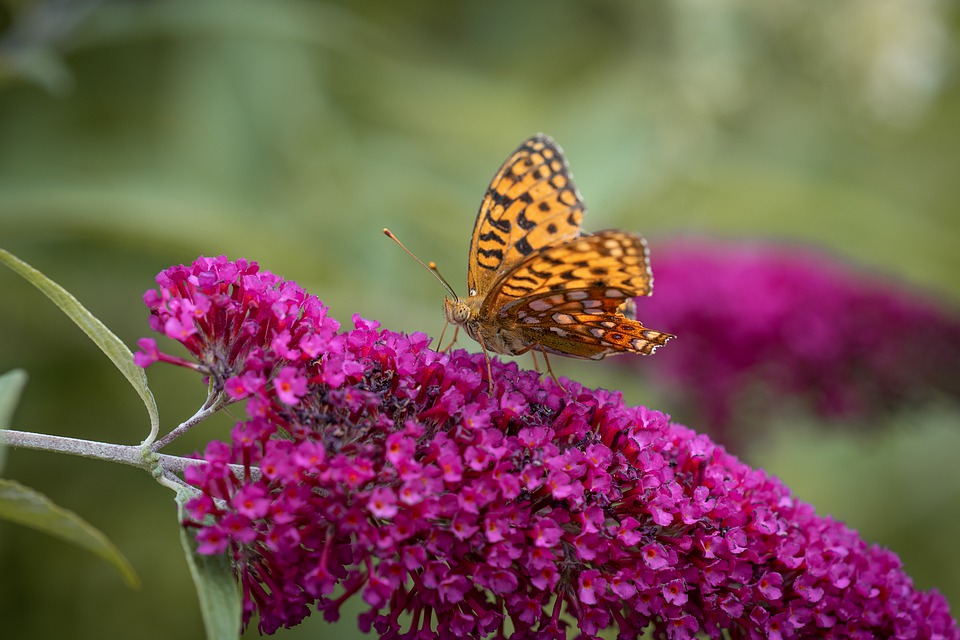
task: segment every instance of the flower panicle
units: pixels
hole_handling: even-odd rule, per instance
[[[585,639],[615,627],[624,638],[652,630],[659,637],[823,637],[960,638],[942,595],[915,589],[893,552],[867,544],[842,523],[818,516],[776,479],[746,466],[710,440],[648,408],[625,406],[619,394],[564,382],[565,389],[515,365],[493,362],[498,397],[490,397],[483,354],[433,352],[425,334],[401,335],[354,315],[353,328],[341,332],[318,300],[249,263],[203,258],[158,279],[162,292],[147,299],[160,331],[183,308],[191,309],[194,332],[173,331],[210,378],[227,386],[242,378],[248,418],[235,427],[228,442],[211,442],[201,455],[208,464],[189,467],[184,478],[203,493],[188,503],[186,525],[196,530],[201,553],[230,553],[243,586],[245,622],[257,616],[263,633],[298,624],[315,608],[334,621],[344,601],[358,595],[368,607],[358,624],[384,637],[471,638],[505,635],[509,619],[513,638],[562,639],[572,624]],[[260,471],[237,476],[230,463]]]
[[[255,396],[268,381],[279,389],[278,400],[293,405],[305,390],[305,381],[298,377],[297,363],[318,358],[339,329],[339,322],[327,316],[327,309],[319,299],[306,293],[297,284],[260,269],[257,263],[244,260],[231,261],[222,256],[215,258],[200,257],[190,266],[181,265],[164,270],[156,278],[159,290],[148,290],[143,299],[151,313],[150,324],[153,330],[182,344],[194,360],[161,354],[153,338],[140,339],[134,361],[145,368],[157,360],[194,368],[209,377],[214,388],[236,401]]]

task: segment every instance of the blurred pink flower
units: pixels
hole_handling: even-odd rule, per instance
[[[848,265],[818,250],[784,245],[687,239],[658,244],[652,258],[655,281],[654,296],[637,300],[639,319],[678,335],[678,339],[657,354],[655,363],[637,364],[651,383],[666,389],[680,413],[696,420],[718,439],[736,440],[735,430],[759,424],[758,417],[803,407],[822,417],[861,421],[913,402],[939,396],[960,400],[960,315],[909,289]]]

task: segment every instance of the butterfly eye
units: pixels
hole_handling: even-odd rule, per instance
[[[468,306],[462,302],[458,301],[453,308],[452,319],[455,324],[462,324],[466,322],[470,319],[470,310]]]
[[[471,317],[471,312],[470,308],[465,302],[460,299],[444,298],[444,313],[447,321],[452,324],[461,325],[466,323]]]

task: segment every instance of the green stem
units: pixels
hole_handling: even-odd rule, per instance
[[[142,445],[121,445],[36,433],[11,430],[0,430],[0,443],[10,447],[65,453],[82,457],[120,463],[151,471],[158,461],[164,471],[179,474],[189,465],[204,464],[203,460],[146,452],[146,457]],[[243,474],[243,467],[238,465],[231,465],[235,473]]]
[[[177,427],[152,444],[146,443],[154,453],[188,431],[190,429],[211,416],[228,404],[224,394],[218,393],[208,398],[207,402],[192,416]]]

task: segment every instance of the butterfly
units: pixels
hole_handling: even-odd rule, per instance
[[[561,148],[549,137],[540,133],[524,141],[499,168],[486,192],[476,219],[468,256],[467,297],[459,298],[441,277],[451,296],[444,299],[445,320],[467,332],[485,351],[518,356],[531,350],[583,359],[601,359],[608,355],[623,353],[650,354],[675,336],[646,327],[636,320],[634,297],[651,295],[653,282],[646,242],[640,235],[616,229],[584,234],[581,227],[585,208]]]

